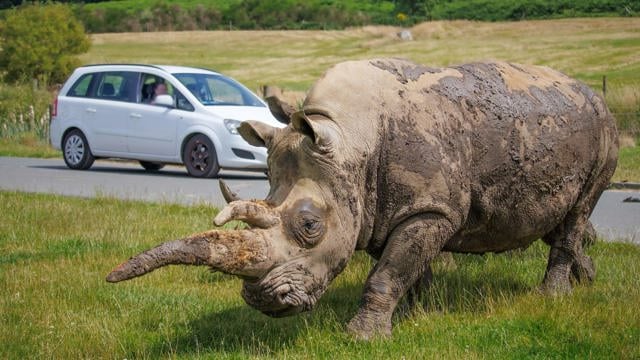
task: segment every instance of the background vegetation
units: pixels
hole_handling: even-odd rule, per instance
[[[592,286],[578,286],[570,296],[550,297],[539,294],[536,289],[544,274],[548,249],[539,243],[524,251],[486,256],[456,255],[457,270],[436,264],[433,289],[421,300],[428,310],[403,308],[394,318],[394,331],[392,339],[356,342],[344,332],[344,325],[355,312],[366,275],[372,264],[367,256],[359,253],[330,287],[313,312],[280,319],[269,318],[245,305],[239,294],[241,286],[239,279],[193,267],[167,267],[141,278],[118,284],[108,284],[103,279],[110,270],[133,254],[164,241],[207,229],[216,210],[203,206],[188,207],[111,200],[103,198],[88,199],[0,192],[0,307],[0,359],[41,358],[73,359],[84,358],[265,358],[425,359],[462,359],[497,358],[501,359],[552,358],[634,359],[640,357],[640,319],[637,315],[637,305],[640,301],[640,248],[632,244],[598,243],[588,250],[597,267],[597,278]]]
[[[290,0],[272,1],[250,0],[217,0],[204,2],[192,0],[135,0],[114,1],[63,1],[74,4],[76,14],[89,31],[95,33],[133,31],[156,31],[232,29],[343,29],[347,27],[370,25],[396,25],[409,26],[428,20],[452,20],[457,19],[493,21],[603,16],[637,16],[640,11],[640,2],[628,0],[417,0]],[[20,1],[3,1],[0,6],[9,6]]]
[[[45,5],[47,6],[33,5],[22,6],[18,11],[14,9],[6,11],[6,17],[0,24],[0,67],[4,80],[10,82],[29,82],[33,80],[37,80],[45,85],[63,82],[71,71],[80,64],[75,56],[85,52],[89,49],[90,43],[81,24],[73,15],[69,7],[58,4]]]

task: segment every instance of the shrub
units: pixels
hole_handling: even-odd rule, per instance
[[[86,35],[82,25],[74,16],[71,10],[67,5],[34,3],[21,6],[7,11],[6,18],[0,29],[0,38],[2,42],[0,53],[0,66],[4,71],[4,81],[15,82],[27,81],[34,79],[45,85],[63,82],[68,75],[80,62],[74,56],[88,51],[90,44],[90,40]]]

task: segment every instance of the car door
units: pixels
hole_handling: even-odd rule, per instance
[[[128,145],[129,152],[134,156],[160,161],[164,160],[175,159],[179,156],[177,153],[176,136],[177,122],[180,118],[179,111],[173,108],[153,104],[154,88],[161,83],[165,84],[169,95],[175,96],[175,89],[169,81],[157,75],[142,73],[140,77],[140,100],[128,115],[130,120],[129,124]]]
[[[94,102],[85,110],[92,115],[91,130],[89,143],[94,153],[98,155],[113,156],[126,156],[128,152],[128,142],[130,115],[132,106],[136,104],[136,90],[139,74],[131,71],[112,71],[103,72],[93,91]]]

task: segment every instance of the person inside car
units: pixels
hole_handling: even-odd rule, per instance
[[[156,84],[153,91],[153,100],[150,102],[153,104],[155,103],[155,99],[156,99],[158,95],[163,95],[168,94],[167,88],[166,84],[162,83],[156,83]]]

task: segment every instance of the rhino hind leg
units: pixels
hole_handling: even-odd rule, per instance
[[[407,292],[406,297],[406,303],[409,310],[414,308],[420,304],[420,302],[425,300],[424,296],[433,284],[433,265],[436,264],[437,268],[447,271],[452,271],[456,269],[457,265],[452,253],[443,251],[429,264],[427,265],[425,270],[422,275]],[[424,302],[422,304],[425,310],[428,308],[428,304]]]
[[[424,294],[426,293],[431,286],[433,281],[433,276],[432,267],[429,263],[423,273],[414,284],[414,285],[410,287],[406,294],[406,309],[404,309],[405,313],[410,311],[420,304]]]
[[[360,339],[369,339],[375,336],[390,336],[392,326],[391,319],[400,299],[415,285],[421,287],[427,273],[428,264],[436,257],[444,244],[454,232],[451,222],[442,216],[433,214],[420,214],[412,217],[397,226],[389,237],[384,251],[367,279],[357,314],[352,318],[347,327],[348,331]]]
[[[543,292],[552,293],[570,292],[572,285],[572,281],[579,282],[592,282],[595,277],[595,269],[592,259],[584,253],[584,248],[590,246],[595,242],[596,234],[589,218],[601,194],[606,188],[610,178],[615,168],[615,158],[610,158],[602,171],[589,182],[573,208],[569,211],[564,220],[549,233],[542,238],[551,248],[547,267],[541,288]]]
[[[586,225],[582,240],[583,248],[587,248],[595,244],[597,240],[597,234],[595,229],[593,225],[589,220],[587,224],[588,225]]]
[[[586,280],[592,280],[595,276],[595,271],[592,260],[585,254],[582,245],[582,240],[585,229],[585,222],[578,219],[569,218],[556,227],[552,232],[544,236],[543,240],[551,246],[548,263],[541,289],[545,292],[553,294],[570,292],[572,286],[571,283],[573,279],[579,282]]]
[[[572,278],[576,281],[581,283],[585,282],[590,283],[595,279],[595,267],[592,260],[589,256],[583,255],[575,260],[571,268]]]

